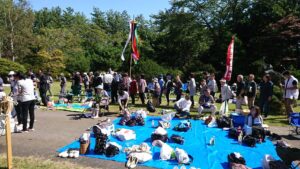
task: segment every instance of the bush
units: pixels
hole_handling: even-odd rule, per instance
[[[2,78],[7,76],[10,70],[11,71],[20,72],[25,73],[26,71],[25,67],[22,65],[16,62],[11,61],[7,59],[0,58],[0,66],[1,64],[0,71],[0,75]]]
[[[284,106],[281,100],[279,99],[274,95],[270,104],[270,113],[276,115],[280,115],[284,113]]]

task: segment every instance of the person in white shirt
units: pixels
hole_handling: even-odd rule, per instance
[[[190,99],[192,103],[191,107],[194,107],[194,96],[196,93],[196,83],[194,78],[194,74],[192,72],[190,75],[190,80],[188,86],[189,93],[190,95]]]
[[[284,98],[283,96],[285,103],[285,107],[287,115],[288,117],[290,113],[294,112],[293,110],[293,106],[294,100],[297,100],[299,95],[298,84],[298,79],[297,79],[292,75],[291,75],[289,71],[285,71],[283,74],[284,78],[285,78],[285,82],[284,86],[282,86],[284,90]]]
[[[221,79],[220,81],[221,87],[221,96],[222,102],[227,101],[232,98],[232,97],[234,94],[230,87],[231,86],[228,86],[225,79]]]
[[[118,101],[120,109],[120,111],[121,111],[127,108],[128,103],[129,99],[129,95],[127,91],[121,90],[119,90],[118,95],[119,93],[118,97]]]
[[[104,90],[106,90],[109,94],[110,96],[111,94],[111,85],[114,77],[113,76],[109,71],[108,73],[106,73],[103,77]]]
[[[178,114],[182,115],[180,116],[185,116],[185,115],[189,116],[190,114],[190,109],[192,102],[190,101],[190,97],[189,95],[185,95],[185,97],[180,99],[175,103],[174,107]]]
[[[33,127],[35,118],[34,113],[35,99],[34,90],[34,86],[33,81],[29,78],[25,78],[21,73],[17,73],[15,76],[16,80],[18,80],[18,86],[19,86],[18,90],[21,107],[22,114],[23,132],[33,131],[34,130]],[[28,129],[27,127],[27,122],[28,114],[29,112],[30,120],[30,124]]]

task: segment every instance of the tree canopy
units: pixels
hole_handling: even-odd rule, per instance
[[[296,0],[186,0],[179,1],[170,1],[171,7],[160,12],[147,20],[141,15],[135,18],[138,23],[139,44],[138,44],[141,55],[141,61],[133,67],[133,74],[142,73],[152,76],[162,73],[168,73],[181,72],[187,75],[189,72],[212,71],[220,75],[225,71],[226,50],[232,36],[235,36],[235,48],[233,73],[250,73],[261,74],[266,64],[272,64],[275,69],[283,64],[287,67],[291,65],[297,69],[300,65],[300,2]],[[122,63],[120,56],[129,32],[129,22],[131,18],[126,11],[115,11],[111,10],[104,12],[95,7],[89,18],[69,7],[65,9],[58,7],[50,9],[46,8],[36,11],[32,10],[28,1],[24,0],[0,0],[0,57],[21,63],[28,69],[46,69],[56,74],[63,72],[107,70],[111,68],[118,71],[129,71],[130,47],[126,51],[126,61]]]

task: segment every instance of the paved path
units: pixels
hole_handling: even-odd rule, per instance
[[[121,163],[110,161],[106,161],[99,159],[81,157],[77,159],[61,159],[56,157],[56,149],[65,145],[73,141],[79,137],[87,128],[97,123],[97,120],[89,119],[73,120],[71,115],[75,113],[70,112],[60,111],[46,111],[38,110],[36,113],[36,120],[35,126],[36,130],[34,132],[15,134],[14,133],[12,137],[13,141],[13,154],[16,156],[33,156],[40,157],[57,161],[62,161],[66,160],[73,163],[95,168],[114,169],[118,169],[125,168],[123,163]],[[300,148],[300,139],[298,138],[289,136],[289,127],[271,127],[271,131],[279,134],[283,136],[285,140],[294,147]],[[4,146],[5,141],[5,137],[0,137],[0,153],[3,153],[5,150]],[[147,168],[145,167],[138,167],[141,168]]]

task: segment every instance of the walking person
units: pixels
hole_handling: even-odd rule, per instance
[[[48,72],[47,75],[47,92],[49,92],[49,95],[52,96],[52,93],[51,88],[53,83],[53,79],[50,72]]]
[[[161,92],[160,86],[158,82],[158,80],[159,79],[155,78],[153,80],[153,85],[152,98],[152,102],[154,107],[158,107],[160,105],[159,102],[160,90]]]
[[[134,75],[133,77],[132,75],[132,81],[130,83],[129,92],[132,102],[133,106],[135,103],[135,97],[137,93],[138,89],[138,85],[136,80]]]
[[[67,82],[66,78],[63,73],[60,74],[60,78],[59,81],[60,79],[60,84],[61,90],[60,91],[60,95],[64,96],[66,93],[66,88]]]
[[[298,79],[293,76],[289,71],[285,71],[283,74],[285,81],[284,86],[282,86],[284,90],[284,100],[286,112],[287,116],[289,116],[289,114],[294,112],[293,109],[294,100],[297,100],[299,95],[298,84]]]
[[[20,97],[18,97],[19,93],[18,92],[18,87],[17,78],[14,76],[16,75],[14,71],[10,71],[8,75],[11,88],[11,91],[9,95],[13,98],[14,104],[14,110],[15,108],[18,124],[19,125],[23,124],[22,123],[22,114],[20,101]]]
[[[111,86],[111,97],[112,103],[116,103],[118,100],[118,89],[120,80],[118,74],[115,72],[113,75],[113,80]]]
[[[18,73],[17,72],[16,76],[18,80],[18,89],[20,100],[22,112],[22,120],[23,128],[22,132],[34,131],[33,130],[35,117],[34,112],[35,101],[34,90],[34,86],[33,82],[30,78],[25,78],[22,74]],[[30,119],[29,128],[27,128],[27,124],[28,112]]]
[[[254,74],[250,74],[248,78],[247,88],[246,89],[246,93],[248,100],[248,107],[249,109],[254,106],[255,99],[256,97],[257,89],[257,85],[255,81],[254,82],[255,77]]]
[[[174,93],[176,94],[176,101],[180,100],[182,95],[182,82],[179,75],[177,75],[175,81],[175,89]]]
[[[145,104],[145,93],[147,85],[147,83],[145,79],[144,80],[145,76],[142,74],[140,77],[139,83],[138,84],[139,96],[143,105]]]
[[[261,110],[263,114],[264,112],[264,116],[266,119],[269,113],[269,106],[272,99],[273,91],[273,83],[269,74],[265,74],[263,77],[263,81],[259,84],[260,88],[259,104],[260,110]]]
[[[190,77],[190,80],[188,86],[189,93],[191,102],[192,102],[191,108],[195,107],[194,106],[194,96],[196,93],[196,83],[194,78],[194,74],[192,73],[191,72],[189,79]]]

